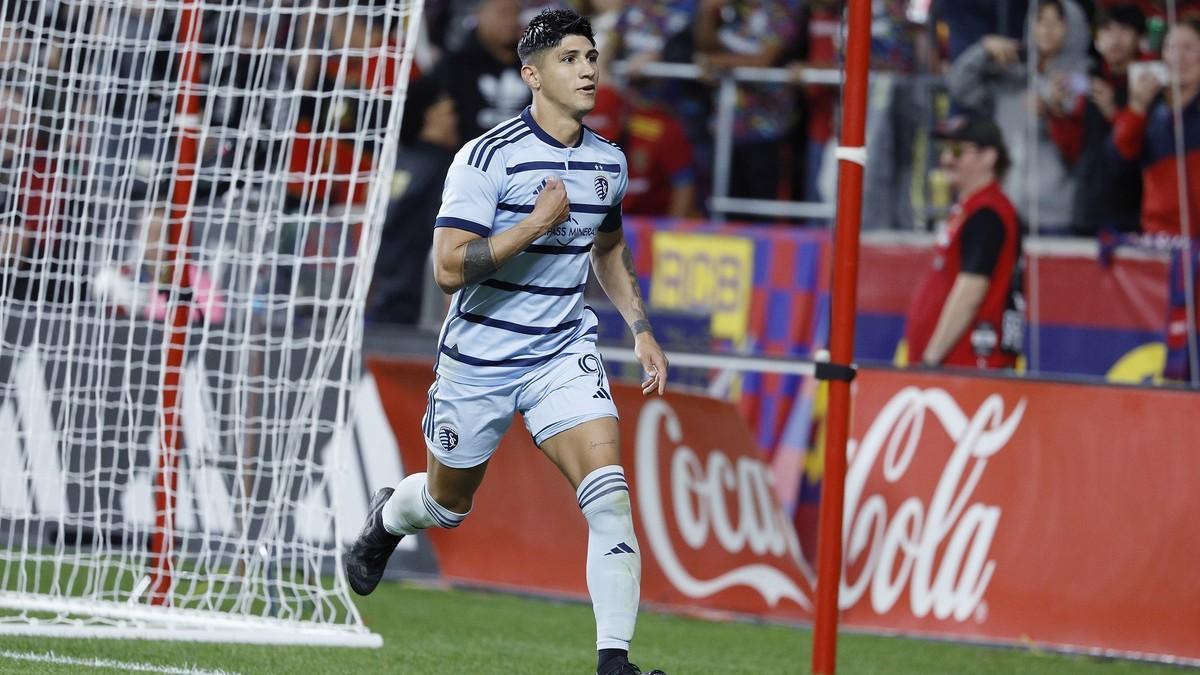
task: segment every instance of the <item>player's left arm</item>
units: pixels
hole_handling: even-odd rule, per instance
[[[648,378],[642,383],[643,394],[648,395],[656,389],[661,396],[666,385],[668,360],[654,336],[646,311],[637,277],[634,271],[632,257],[623,234],[623,229],[619,225],[607,232],[603,226],[595,237],[591,255],[591,264],[601,286],[634,333],[635,341],[635,352]]]

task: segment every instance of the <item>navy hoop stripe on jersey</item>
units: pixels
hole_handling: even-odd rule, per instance
[[[527,357],[498,360],[490,360],[463,354],[454,347],[449,347],[443,344],[439,348],[439,353],[443,354],[452,359],[468,365],[491,367],[528,367],[544,363],[558,356],[561,352],[562,348],[543,356],[535,357]],[[580,334],[576,338],[598,335],[598,329],[595,325]]]
[[[475,222],[460,218],[443,216],[436,219],[434,228],[446,227],[464,230],[484,237],[488,236],[490,232],[490,228]]]
[[[456,311],[449,312],[440,337],[436,369],[439,376],[467,384],[494,385],[514,377],[514,368],[536,367],[557,355],[591,351],[597,332],[597,317],[585,308],[584,293],[590,270],[588,256],[598,231],[618,228],[621,201],[628,185],[626,157],[618,150],[589,131],[581,132],[575,148],[564,148],[539,130],[528,109],[522,115],[502,123],[484,135],[463,145],[447,173],[439,224],[494,236],[518,226],[534,208],[532,203],[548,176],[560,175],[572,200],[570,221],[553,228],[503,265],[491,279],[462,287],[455,296]]]
[[[518,213],[531,213],[535,207],[532,203],[527,205],[504,203],[502,202],[497,204],[496,208],[503,211]]]
[[[511,175],[522,172],[538,170],[566,170],[566,166],[563,162],[549,161],[537,161],[521,163],[512,166],[506,167],[506,174]]]
[[[608,214],[612,208],[611,206],[602,204],[569,203],[569,208],[571,212],[581,213],[602,214]],[[501,202],[497,204],[497,208],[501,210],[516,213],[531,213],[534,208],[534,204],[514,204]]]
[[[525,253],[531,253],[553,255],[574,255],[587,253],[591,251],[593,245],[591,243],[582,246],[570,245],[562,246],[534,244],[525,249]]]
[[[581,323],[582,319],[576,319],[553,326],[533,326],[516,323],[472,313],[462,313],[457,317],[470,322],[506,330],[512,332],[528,335],[547,335],[564,331],[576,327]]]
[[[570,170],[595,171],[614,173],[620,173],[620,164],[583,162],[575,161],[569,161],[566,166]]]
[[[511,292],[521,292],[542,295],[560,296],[571,295],[581,293],[586,289],[586,283],[571,287],[548,287],[544,286],[516,284],[495,279],[487,279],[480,283],[488,287]]]
[[[560,170],[595,171],[613,173],[620,173],[620,165],[612,163],[601,163],[570,161],[565,163],[552,161],[537,161],[520,163],[506,168],[506,174],[511,175],[527,171],[544,170]]]

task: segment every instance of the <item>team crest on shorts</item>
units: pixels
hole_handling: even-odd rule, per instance
[[[603,176],[599,176],[595,178],[594,183],[595,190],[600,200],[604,200],[607,198],[609,191],[609,185],[607,179]]]
[[[459,435],[453,427],[448,425],[442,425],[437,432],[437,440],[441,447],[447,452],[452,451],[457,445],[459,441]]]

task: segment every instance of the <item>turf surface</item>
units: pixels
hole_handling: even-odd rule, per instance
[[[594,672],[593,627],[590,606],[460,590],[442,590],[387,583],[358,604],[367,624],[385,638],[382,650],[194,644],[139,641],[106,641],[0,637],[0,673],[120,673],[128,670],[32,663],[3,657],[4,652],[32,653],[149,664],[164,668],[191,668],[242,673],[376,673],[492,675],[534,675],[585,674]],[[647,670],[660,667],[670,675],[760,675],[808,672],[811,640],[810,631],[780,626],[722,623],[648,613],[640,616],[633,660]],[[987,648],[872,636],[844,635],[839,642],[839,674],[901,674],[1038,673],[1104,675],[1175,672],[1172,668],[1120,661],[1108,661],[1018,650]]]

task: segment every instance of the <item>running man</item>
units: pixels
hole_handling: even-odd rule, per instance
[[[590,22],[569,10],[546,10],[531,20],[518,45],[522,78],[534,93],[532,106],[461,148],[448,173],[434,237],[435,277],[442,290],[455,296],[441,333],[435,379],[423,421],[428,450],[427,473],[410,474],[395,489],[383,488],[374,496],[364,529],[346,555],[345,570],[352,589],[369,595],[381,579],[387,560],[401,538],[430,527],[455,528],[466,518],[492,455],[518,409],[534,441],[572,484],[589,531],[586,576],[597,626],[598,675],[641,674],[627,659],[639,603],[641,564],[628,487],[620,461],[617,413],[596,344],[597,317],[583,301],[589,260],[604,290],[635,334],[635,351],[647,375],[642,393],[664,392],[668,361],[651,331],[622,230],[621,201],[627,186],[627,162],[621,150],[580,123],[595,105],[598,55]]]

